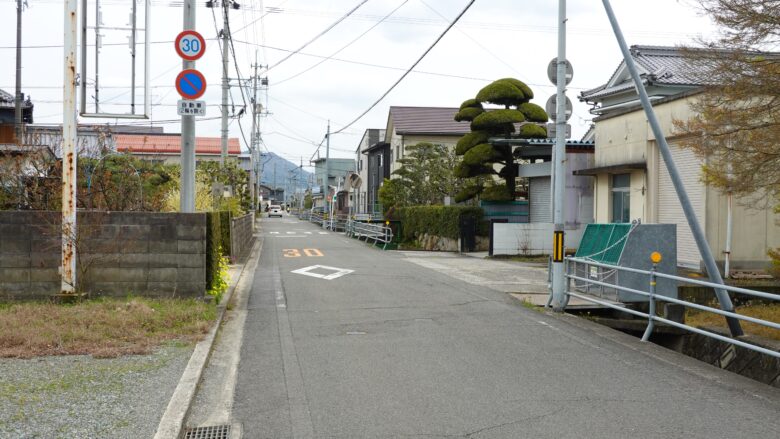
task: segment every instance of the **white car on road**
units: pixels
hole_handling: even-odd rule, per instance
[[[280,205],[271,205],[269,208],[269,212],[268,214],[269,218],[274,216],[283,217],[283,211]]]

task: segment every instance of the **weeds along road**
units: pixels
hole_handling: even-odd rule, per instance
[[[384,252],[338,233],[328,232],[309,223],[288,216],[262,220],[263,247],[251,287],[235,310],[243,316],[239,330],[222,334],[219,343],[228,354],[216,354],[211,360],[228,373],[206,373],[201,393],[222,387],[223,401],[201,395],[188,424],[193,427],[221,417],[208,416],[215,408],[223,411],[222,421],[241,424],[244,438],[380,438],[403,437],[535,438],[716,437],[763,438],[780,436],[780,395],[776,390],[604,328],[569,317],[547,315],[523,307],[506,294],[466,283],[414,263],[404,253]],[[227,384],[209,384],[217,376],[234,376]]]

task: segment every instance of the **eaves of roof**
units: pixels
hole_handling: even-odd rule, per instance
[[[390,146],[390,143],[386,142],[378,142],[362,151],[363,154],[367,154]]]
[[[588,176],[595,176],[601,174],[613,174],[629,172],[633,170],[646,170],[647,166],[646,162],[637,162],[635,163],[629,163],[607,166],[583,169],[573,171],[573,175]]]
[[[690,90],[656,100],[652,103],[653,107],[662,104],[693,96],[705,92],[705,88],[701,87],[699,88]],[[593,119],[593,123],[632,113],[642,109],[641,103],[637,103],[636,105],[626,107],[615,111],[605,115],[598,116]]]

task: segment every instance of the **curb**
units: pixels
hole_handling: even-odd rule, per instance
[[[204,370],[210,356],[216,337],[224,317],[227,306],[231,299],[248,266],[253,263],[256,267],[262,249],[263,241],[261,237],[255,236],[256,240],[247,259],[235,279],[231,279],[231,284],[226,295],[218,306],[217,317],[215,323],[204,340],[200,341],[196,346],[177,386],[161,419],[153,439],[178,439],[182,433],[185,421],[193,401]]]

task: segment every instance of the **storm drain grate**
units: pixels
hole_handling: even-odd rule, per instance
[[[218,425],[216,426],[209,426],[190,428],[185,429],[185,439],[231,439],[231,425]]]

